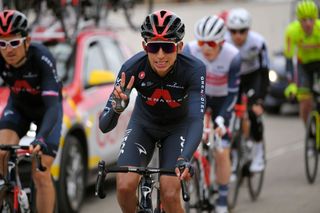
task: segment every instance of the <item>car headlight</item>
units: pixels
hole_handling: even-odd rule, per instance
[[[277,82],[279,78],[279,77],[276,71],[272,70],[269,70],[269,75],[268,73],[269,78],[269,81],[273,83]]]

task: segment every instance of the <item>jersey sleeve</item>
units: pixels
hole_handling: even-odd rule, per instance
[[[54,127],[57,121],[58,115],[61,105],[61,84],[58,78],[57,74],[55,61],[50,53],[44,53],[37,55],[38,67],[40,71],[41,81],[41,88],[42,94],[41,92],[42,97],[46,110],[44,116],[42,120],[42,124],[38,133],[36,137],[39,138],[46,138]]]
[[[294,38],[295,36],[293,28],[293,25],[289,25],[286,30],[285,33],[284,51],[284,54],[286,58],[291,58],[293,57],[295,53],[296,45],[297,45]]]
[[[230,68],[228,76],[228,94],[219,113],[219,115],[223,117],[225,120],[230,119],[230,114],[232,111],[237,100],[238,92],[239,92],[240,76],[241,59],[240,54],[237,54],[232,61],[230,65]]]
[[[197,72],[194,72],[194,75],[190,79],[190,86],[188,91],[189,97],[189,103],[188,118],[187,120],[188,124],[188,128],[185,146],[181,154],[183,158],[190,160],[193,154],[197,148],[200,142],[202,136],[203,128],[203,120],[205,108],[205,91],[206,71],[205,66],[201,61],[201,65],[197,68]]]

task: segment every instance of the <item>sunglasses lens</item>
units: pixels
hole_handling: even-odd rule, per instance
[[[5,48],[6,46],[6,42],[4,41],[0,41],[0,48]]]
[[[211,47],[213,48],[217,46],[217,43],[213,41],[198,41],[198,45],[200,46],[204,46],[206,44]]]
[[[176,51],[176,44],[174,43],[159,43],[155,42],[153,43],[147,43],[147,52],[152,53],[157,53],[160,49],[160,48],[166,53],[172,53]]]
[[[247,32],[249,30],[247,29],[239,29],[241,30],[230,29],[231,34],[237,34],[235,33],[243,34]]]
[[[13,48],[17,47],[21,44],[21,40],[13,40],[9,42],[10,44]]]

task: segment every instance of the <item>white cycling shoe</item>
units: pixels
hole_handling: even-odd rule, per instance
[[[229,213],[227,206],[216,206],[215,211],[215,213]]]
[[[250,172],[256,173],[259,172],[263,171],[265,168],[265,161],[263,155],[263,144],[261,143],[256,143],[255,145],[254,143],[253,152],[254,156],[251,163],[250,168]]]

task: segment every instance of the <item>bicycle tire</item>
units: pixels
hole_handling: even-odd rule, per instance
[[[236,163],[236,169],[234,173],[236,180],[232,181],[229,182],[228,201],[228,207],[230,210],[235,208],[236,204],[237,204],[238,196],[241,184],[244,177],[243,176],[242,172],[243,168],[242,168],[240,163],[243,156],[242,157],[241,144],[239,143],[244,142],[241,140],[244,140],[240,132],[241,132],[241,128],[240,130],[236,130],[233,138],[232,139],[232,150],[233,148],[236,152],[238,157],[238,159]],[[232,161],[233,160],[231,156],[231,163]]]
[[[262,189],[264,178],[265,169],[264,168],[261,172],[253,173],[251,171],[248,177],[248,187],[250,196],[252,201],[256,201],[260,194]],[[265,144],[264,139],[262,143],[263,143],[264,157],[265,159]]]
[[[14,196],[13,192],[7,192],[6,194],[5,192],[4,199],[3,198],[2,203],[0,209],[0,213],[14,213],[15,211],[14,212],[13,197]],[[18,213],[20,213],[20,209],[18,209]]]
[[[200,190],[200,186],[201,182],[204,183],[204,180],[200,181],[201,177],[200,172],[200,163],[197,159],[193,158],[191,162],[192,165],[194,169],[194,173],[193,177],[189,182],[187,187],[190,195],[190,199],[189,202],[185,202],[184,206],[185,208],[185,212],[188,213],[201,213],[201,209]]]
[[[317,121],[319,115],[316,111],[316,113],[311,113],[307,124],[305,142],[304,156],[305,160],[305,170],[308,183],[313,184],[316,178],[317,174],[318,166],[319,154],[316,147],[316,142],[317,132],[319,128]]]
[[[123,8],[125,17],[127,22],[129,26],[132,30],[137,31],[139,30],[144,18],[149,14],[152,12],[154,4],[154,0],[145,0],[146,4],[145,8],[146,10],[146,12],[138,13],[143,15],[145,16],[141,18],[143,19],[137,18],[137,16],[133,13],[137,13],[138,12],[136,8],[136,1],[134,0],[123,0],[121,4],[122,8]]]

